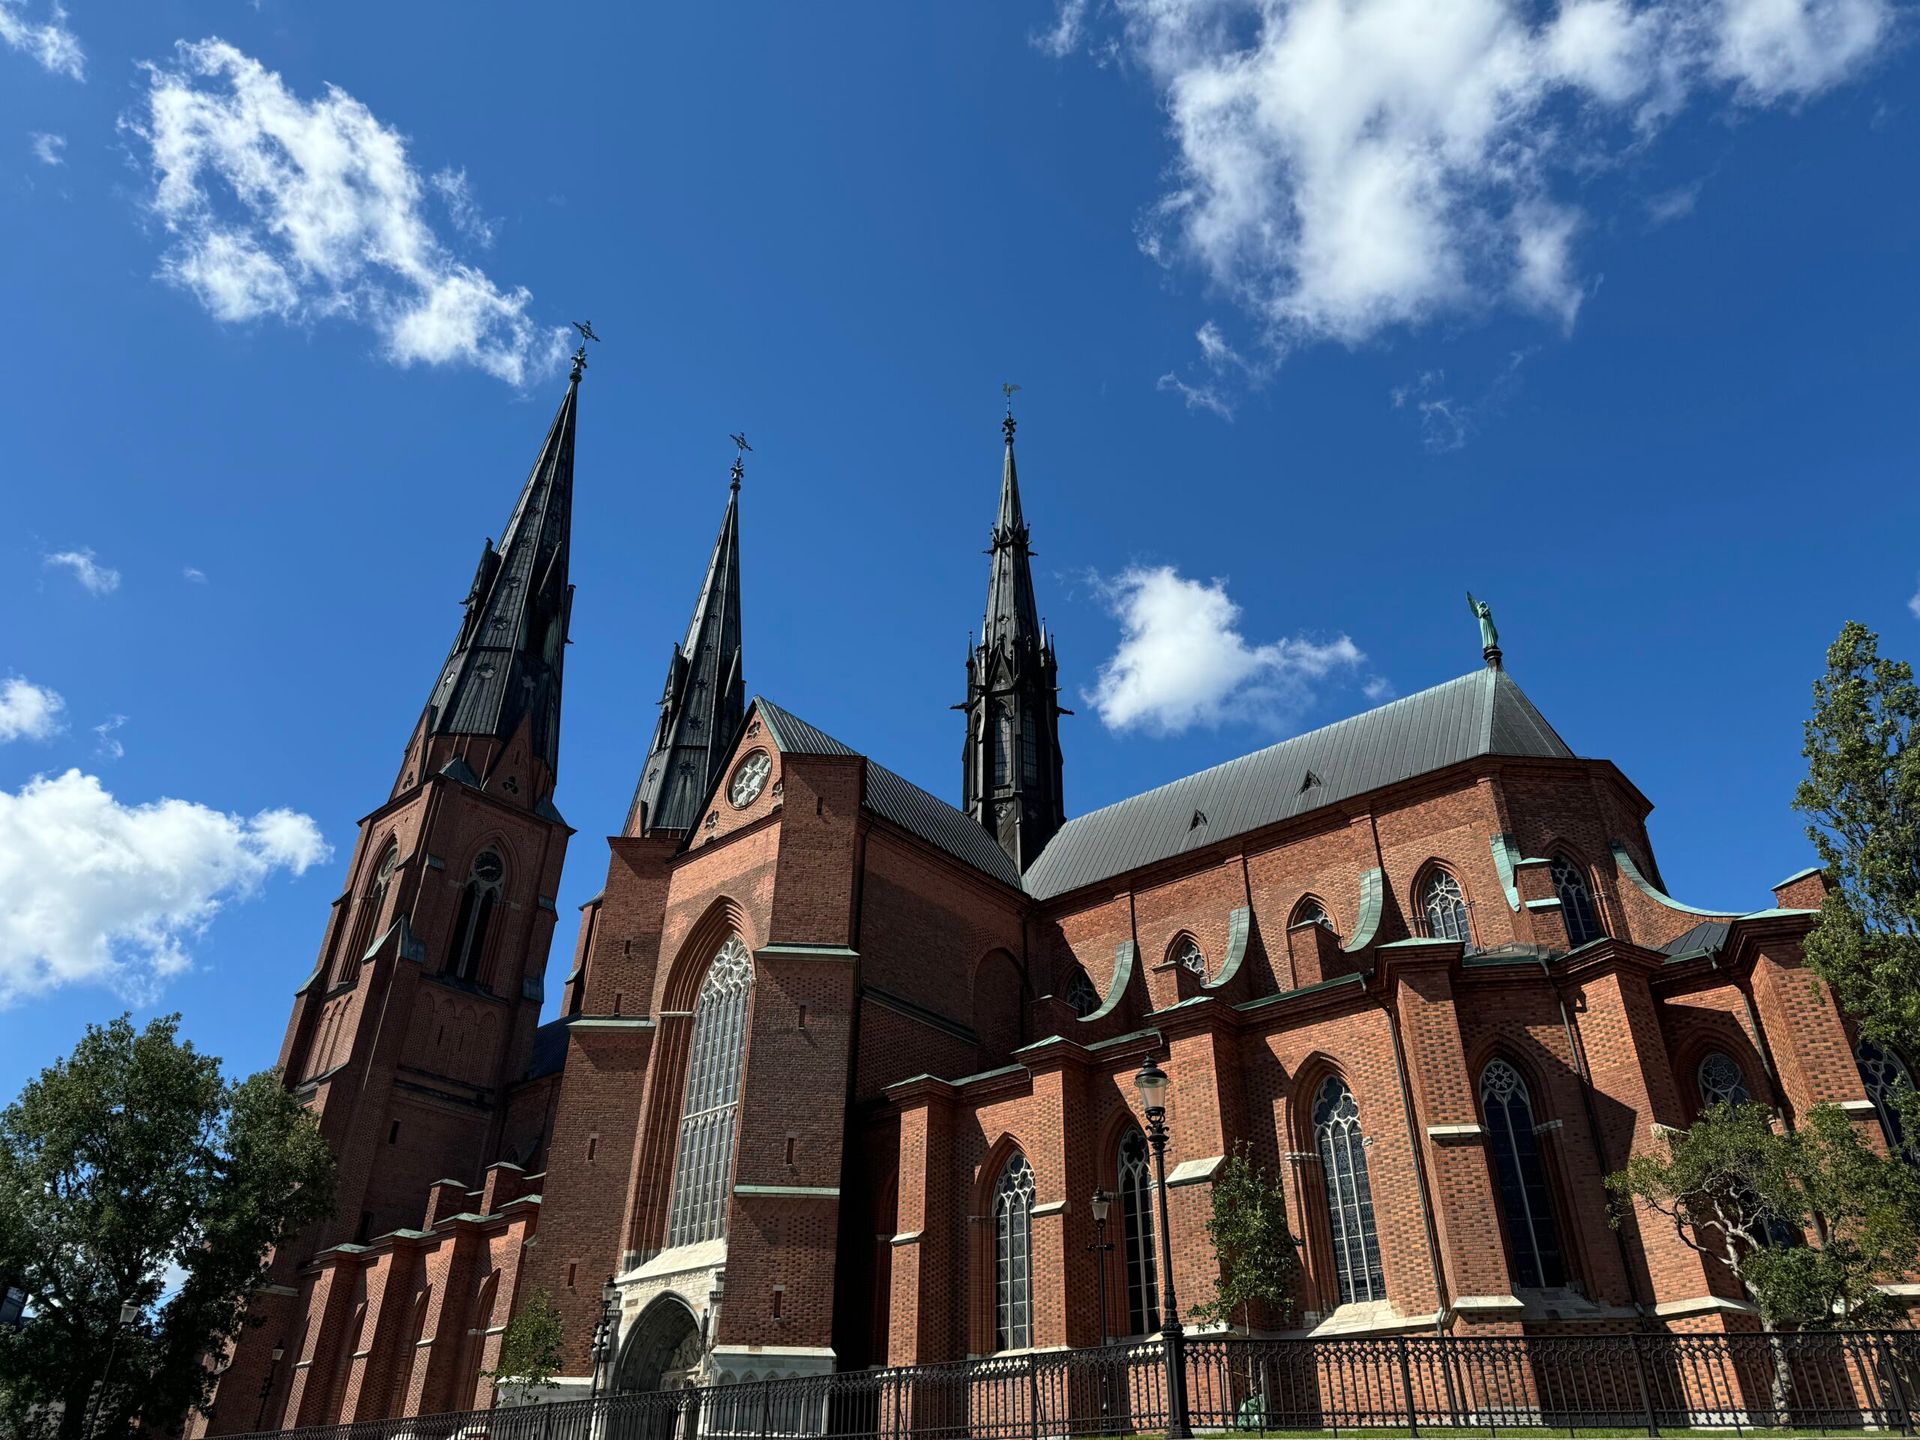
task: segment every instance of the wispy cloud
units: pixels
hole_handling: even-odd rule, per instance
[[[1366,658],[1345,634],[1325,643],[1298,637],[1251,644],[1241,632],[1241,608],[1228,597],[1225,580],[1200,581],[1182,576],[1171,566],[1130,568],[1109,580],[1095,577],[1095,583],[1120,625],[1120,641],[1085,695],[1109,730],[1173,734],[1234,719],[1277,730],[1292,725],[1312,702],[1315,682],[1358,667]]]
[[[1502,370],[1476,393],[1464,399],[1452,392],[1444,370],[1429,370],[1389,393],[1394,408],[1408,411],[1418,417],[1423,445],[1430,453],[1446,453],[1460,449],[1492,419],[1502,411],[1520,384],[1521,369],[1534,352],[1530,349],[1512,352]]]
[[[331,855],[314,820],[291,810],[269,808],[248,819],[177,798],[130,806],[120,803],[95,777],[72,769],[57,777],[37,776],[15,792],[0,791],[0,976],[0,1008],[68,984],[103,983],[130,999],[150,1000],[166,980],[191,966],[190,948],[228,902],[252,895],[279,870],[298,875]]]
[[[64,730],[62,715],[66,702],[56,691],[33,683],[20,676],[10,676],[0,683],[0,742],[19,740],[46,740]]]
[[[117,760],[125,756],[125,745],[114,734],[127,724],[128,716],[115,714],[103,722],[90,728],[98,740],[97,752],[104,757]]]
[[[469,364],[516,386],[556,366],[565,355],[564,327],[539,325],[529,314],[533,296],[523,287],[504,289],[447,247],[423,216],[427,185],[410,161],[405,139],[351,95],[332,85],[311,101],[295,94],[279,76],[223,40],[178,44],[172,62],[148,64],[144,113],[123,123],[146,146],[152,186],[148,207],[172,238],[161,260],[161,277],[191,294],[219,321],[244,322],[270,317],[298,325],[336,318],[368,325],[392,363]]]
[[[1579,177],[1641,147],[1674,117],[1699,104],[1796,105],[1855,76],[1891,43],[1893,0],[1568,0],[1546,8],[1500,0],[1111,0],[1121,44],[1160,90],[1175,151],[1173,182],[1140,226],[1142,250],[1165,263],[1190,262],[1245,311],[1274,355],[1314,342],[1361,343],[1389,329],[1509,306],[1569,327],[1590,292],[1579,248],[1589,225]],[[1065,4],[1055,33],[1097,54],[1101,41],[1084,6]]]
[[[1215,385],[1206,382],[1190,383],[1174,372],[1167,372],[1159,377],[1155,387],[1162,392],[1170,391],[1179,395],[1189,411],[1203,410],[1231,422],[1234,412],[1231,404]]]
[[[1916,590],[1916,593],[1909,600],[1908,605],[1911,613],[1918,619],[1920,619],[1920,590]]]
[[[64,152],[67,142],[65,136],[44,132],[30,132],[29,139],[31,153],[42,164],[48,166],[60,166],[65,164]]]
[[[1675,222],[1691,214],[1696,207],[1704,182],[1696,181],[1663,191],[1648,198],[1645,204],[1648,220],[1655,227]]]
[[[198,568],[190,565],[183,568],[182,577],[190,583],[202,585],[209,583],[207,575]]]
[[[94,550],[83,548],[46,554],[43,558],[44,566],[51,569],[64,569],[70,571],[81,586],[94,595],[109,594],[120,586],[121,577],[118,571],[99,563]]]
[[[475,200],[465,171],[444,168],[431,176],[431,184],[443,201],[455,229],[482,248],[490,248],[494,239],[493,223],[484,216]]]
[[[57,1],[45,7],[44,18],[34,19],[31,13],[37,9],[29,0],[0,0],[0,44],[28,55],[49,72],[80,80],[85,79],[85,53],[77,37],[67,26],[67,12]]]
[[[1079,47],[1089,8],[1089,0],[1061,0],[1054,25],[1049,31],[1031,38],[1035,47],[1056,58],[1064,58]]]

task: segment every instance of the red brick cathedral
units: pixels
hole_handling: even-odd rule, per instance
[[[746,688],[738,466],[684,641],[672,647],[658,721],[622,832],[607,841],[605,888],[584,905],[554,1019],[540,1023],[569,827],[557,798],[580,362],[498,544],[483,545],[454,643],[402,751],[391,792],[367,814],[313,971],[298,985],[279,1063],[340,1157],[338,1212],[282,1254],[219,1384],[212,1433],[485,1407],[504,1326],[536,1290],[558,1303],[568,1359],[555,1395],[758,1379],[1096,1343],[1140,1334],[1160,1326],[1153,1197],[1132,1075],[1151,1056],[1171,1075],[1168,1209],[1178,1295],[1208,1298],[1218,1271],[1204,1229],[1213,1177],[1240,1143],[1282,1177],[1304,1265],[1294,1313],[1252,1317],[1272,1331],[1368,1334],[1751,1326],[1738,1286],[1653,1217],[1611,1229],[1601,1178],[1714,1100],[1750,1097],[1792,1114],[1834,1100],[1868,1123],[1901,1071],[1810,986],[1799,948],[1824,882],[1803,871],[1746,911],[1694,908],[1667,895],[1645,825],[1652,803],[1610,761],[1577,757],[1509,675],[1483,613],[1484,665],[1444,684],[1070,820],[1064,813],[1056,654],[1038,619],[1009,417],[983,630],[969,657],[957,805]],[[1101,1252],[1088,1200],[1096,1188],[1116,1196]]]

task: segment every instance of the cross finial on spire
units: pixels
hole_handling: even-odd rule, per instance
[[[1013,441],[1016,425],[1013,413],[1012,395],[1022,388],[1018,383],[1006,382],[1001,387],[1006,400],[1007,413],[1003,422],[1003,430],[1009,444]]]
[[[593,330],[591,322],[573,322],[573,326],[580,334],[582,338],[580,346],[572,357],[572,372],[570,378],[573,382],[579,381],[587,365],[587,341],[599,342],[601,338]]]
[[[729,438],[736,446],[738,451],[731,473],[730,488],[737,493],[741,485],[744,473],[744,454],[750,452],[752,448],[748,443],[743,432],[731,434]]]

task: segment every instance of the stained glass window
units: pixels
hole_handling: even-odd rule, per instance
[[[1100,1007],[1101,998],[1084,969],[1076,965],[1065,994],[1066,1002],[1076,1015],[1083,1019],[1092,1014]]]
[[[1458,881],[1448,871],[1436,870],[1429,876],[1424,889],[1422,904],[1431,938],[1462,941],[1470,953],[1474,948],[1468,908]]]
[[[1736,1106],[1750,1102],[1751,1094],[1739,1065],[1724,1052],[1714,1051],[1703,1058],[1698,1068],[1698,1083],[1703,1108],[1721,1104]]]
[[[1576,948],[1604,934],[1584,869],[1569,856],[1563,853],[1555,856],[1551,863],[1551,879],[1560,902],[1570,944]]]
[[[1031,1214],[1035,1196],[1034,1176],[1023,1154],[1016,1152],[1007,1163],[994,1195],[996,1316],[995,1350],[1030,1348],[1032,1344]]]
[[[747,1013],[753,977],[751,956],[736,937],[721,947],[704,978],[695,1008],[667,1238],[668,1246],[696,1243],[724,1235],[727,1193],[731,1180],[744,1055]]]
[[[1856,1059],[1868,1096],[1874,1104],[1890,1153],[1904,1154],[1911,1160],[1918,1159],[1913,1146],[1905,1139],[1901,1111],[1902,1100],[1913,1091],[1913,1082],[1908,1068],[1898,1055],[1871,1042],[1862,1040],[1857,1051]]]
[[[1129,1335],[1144,1335],[1160,1329],[1153,1219],[1153,1189],[1149,1153],[1144,1135],[1132,1128],[1121,1141],[1117,1164],[1118,1196],[1123,1212],[1123,1247],[1126,1266]]]
[[[1180,967],[1204,979],[1207,974],[1207,963],[1203,952],[1197,942],[1190,936],[1182,936],[1175,944],[1173,954],[1174,961]]]
[[[1323,904],[1316,898],[1309,896],[1301,901],[1296,910],[1292,924],[1296,926],[1311,923],[1320,925],[1331,931],[1335,928]]]
[[[1313,1113],[1315,1136],[1323,1169],[1339,1299],[1342,1304],[1386,1298],[1365,1147],[1356,1104],[1347,1083],[1332,1076],[1320,1086]]]
[[[1480,1095],[1497,1177],[1516,1283],[1526,1286],[1547,1287],[1565,1284],[1565,1264],[1552,1207],[1545,1168],[1539,1149],[1529,1091],[1521,1074],[1505,1059],[1495,1059],[1481,1072]]]

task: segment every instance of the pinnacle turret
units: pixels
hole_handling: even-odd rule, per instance
[[[726,759],[726,749],[743,719],[746,697],[742,672],[742,656],[738,510],[743,461],[737,458],[730,477],[729,498],[707,571],[683,644],[674,646],[660,703],[660,715],[625,828],[629,835],[693,829],[699,818],[699,809]],[[736,437],[742,456],[748,448],[741,437]]]

